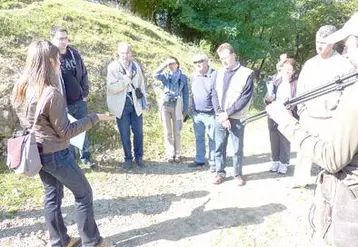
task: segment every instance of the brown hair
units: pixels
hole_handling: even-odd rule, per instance
[[[54,38],[57,32],[65,32],[67,35],[68,33],[67,29],[61,26],[54,25],[51,27],[50,34],[51,38]]]
[[[227,50],[229,50],[231,54],[234,53],[235,53],[235,51],[232,45],[228,43],[224,43],[220,45],[217,49],[217,53],[219,53],[226,49]]]
[[[38,99],[42,93],[45,87],[50,86],[58,87],[59,82],[59,78],[56,72],[53,67],[53,63],[58,61],[59,51],[57,47],[50,42],[46,40],[42,40],[38,41],[35,41],[31,43],[28,50],[25,69],[19,81],[15,86],[13,90],[12,103],[16,108],[24,103],[26,97],[27,91],[31,89],[35,92],[35,97]]]
[[[178,65],[178,68],[180,68],[180,64],[177,58],[173,56],[168,56],[167,59],[171,59],[175,60]]]
[[[297,63],[295,59],[293,58],[288,58],[284,61],[283,65],[288,64],[292,66],[295,72],[297,71]]]

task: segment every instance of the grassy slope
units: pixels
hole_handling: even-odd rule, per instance
[[[50,28],[52,24],[62,25],[68,28],[72,45],[80,51],[88,68],[91,85],[90,107],[91,111],[107,112],[105,97],[105,83],[106,69],[109,62],[113,60],[116,49],[116,44],[121,41],[127,41],[131,43],[135,52],[135,57],[142,63],[148,78],[148,88],[151,110],[145,113],[144,121],[145,149],[145,156],[146,160],[156,161],[162,157],[164,153],[162,127],[158,118],[155,96],[159,84],[150,77],[151,73],[160,62],[167,56],[171,54],[176,55],[181,62],[184,72],[188,74],[191,70],[190,56],[199,49],[185,44],[175,37],[169,35],[157,27],[136,17],[119,10],[79,0],[66,0],[58,1],[50,0],[27,5],[25,0],[12,6],[23,7],[19,9],[5,9],[3,4],[10,7],[9,1],[0,2],[0,7],[4,8],[0,11],[0,51],[1,57],[0,66],[7,67],[6,73],[0,73],[0,81],[14,82],[18,76],[24,65],[26,48],[33,39],[42,38],[48,38]],[[22,207],[27,200],[32,200],[36,205],[40,204],[41,186],[38,180],[21,178],[9,173],[2,167],[3,173],[0,177],[0,193],[4,199],[0,200],[0,211],[16,210]],[[119,137],[115,123],[101,125],[90,131],[93,149],[97,160],[114,163],[122,162],[122,152]],[[191,123],[187,123],[184,128],[183,135],[183,148],[184,155],[193,154],[193,136],[191,132]],[[4,88],[0,86],[0,95],[5,95],[12,90],[7,86]],[[89,173],[87,174],[90,179],[100,176]],[[31,191],[25,188],[32,188]]]

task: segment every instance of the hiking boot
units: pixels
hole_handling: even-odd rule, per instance
[[[280,163],[279,161],[273,161],[269,170],[271,172],[277,172],[279,167]]]
[[[246,183],[245,178],[244,180],[243,176],[239,175],[240,176],[235,177],[236,182],[238,186],[244,186]]]
[[[146,167],[143,160],[141,159],[140,159],[136,161],[138,167],[141,168],[145,168]]]
[[[190,168],[200,168],[205,166],[205,163],[198,162],[194,162],[190,164],[187,166]]]
[[[128,161],[125,161],[121,168],[124,170],[131,170],[133,167],[133,162],[130,160],[126,160]]]
[[[70,242],[65,246],[68,247],[76,247],[81,245],[81,238],[77,237],[70,237]]]
[[[213,183],[213,184],[217,184],[218,185],[224,182],[225,178],[223,176],[217,175],[214,180]]]
[[[284,164],[280,163],[277,171],[279,174],[286,174],[287,170],[287,168],[288,164]]]

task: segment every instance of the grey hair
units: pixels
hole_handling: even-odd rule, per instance
[[[132,46],[128,43],[124,42],[120,42],[118,45],[118,49],[123,47],[127,47],[131,52],[132,50]]]
[[[316,34],[316,37],[324,38],[337,31],[337,28],[333,25],[325,25],[320,27]]]

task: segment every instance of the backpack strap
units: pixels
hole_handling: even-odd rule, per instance
[[[33,124],[32,124],[31,128],[31,132],[34,132],[36,123],[37,123],[40,113],[44,105],[44,98],[43,100],[44,91],[48,89],[46,88],[45,88],[38,100],[36,107],[34,118]],[[31,105],[32,101],[31,99],[29,106],[28,105],[28,109],[30,105]],[[26,115],[28,114],[28,110],[27,109],[27,113]]]

